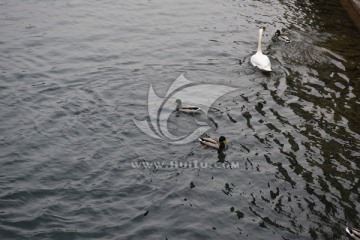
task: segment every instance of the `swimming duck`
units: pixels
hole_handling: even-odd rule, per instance
[[[182,105],[182,101],[179,99],[177,99],[176,102],[177,103],[176,110],[181,112],[190,113],[195,113],[200,110],[200,108],[195,106],[187,105]]]
[[[291,41],[288,36],[281,34],[280,30],[277,30],[272,38],[272,39],[274,42],[278,41],[282,41],[288,43],[292,42]]]
[[[259,32],[258,46],[256,54],[255,54],[251,57],[250,61],[253,66],[257,67],[261,70],[266,71],[272,71],[270,61],[268,57],[262,53],[261,47],[262,35],[265,29],[265,27],[260,27]]]
[[[360,240],[360,230],[352,228],[346,227],[346,231],[350,236],[356,240]]]
[[[224,136],[220,136],[219,140],[218,141],[214,139],[210,138],[206,138],[204,137],[199,138],[200,143],[217,149],[221,150],[225,148],[225,144],[227,143],[226,138]]]

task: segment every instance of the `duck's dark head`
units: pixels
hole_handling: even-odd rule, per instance
[[[180,99],[177,99],[175,102],[179,105],[183,104],[182,103]]]
[[[275,33],[276,37],[277,36],[281,35],[280,29],[279,31],[278,29]]]
[[[219,141],[220,142],[225,142],[226,140],[227,139],[223,136],[220,136]]]

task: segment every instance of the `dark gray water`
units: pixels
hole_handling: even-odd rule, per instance
[[[0,1],[0,239],[314,239],[347,239],[344,229],[346,225],[360,226],[359,183],[360,169],[360,54],[359,33],[336,0],[324,1],[241,1],[188,1],[45,1]],[[214,150],[201,148],[198,142],[176,145],[149,137],[135,126],[133,119],[145,119],[148,114],[147,105],[148,89],[151,84],[158,95],[164,97],[169,86],[181,73],[194,83],[226,85],[238,89],[216,100],[208,116],[213,127],[207,134],[214,136],[225,135],[230,142],[224,161],[239,163],[239,167],[230,169],[210,167],[221,158]],[[267,26],[263,41],[264,52],[270,56],[274,71],[267,76],[253,68],[249,61],[257,47],[258,26]],[[132,167],[132,163],[162,161],[201,162],[210,164],[207,168]],[[182,133],[196,129],[196,122],[190,114],[170,117],[169,129]],[[270,42],[275,29],[283,29],[294,42],[288,44]]]

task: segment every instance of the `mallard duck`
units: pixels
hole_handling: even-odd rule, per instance
[[[346,231],[350,236],[356,240],[360,240],[360,230],[354,228],[346,227]]]
[[[253,55],[250,60],[252,65],[259,68],[260,70],[267,71],[272,71],[270,61],[268,57],[262,53],[261,47],[262,35],[265,29],[265,27],[260,27],[259,32],[258,46],[256,54]]]
[[[281,34],[280,30],[277,30],[272,38],[272,39],[274,42],[278,41],[282,41],[288,43],[292,42],[291,41],[288,36]]]
[[[223,136],[220,136],[219,140],[218,141],[214,139],[210,138],[207,138],[203,137],[199,138],[200,143],[220,150],[225,148],[226,140],[227,139]]]
[[[176,102],[177,103],[176,110],[181,112],[190,113],[195,113],[200,110],[200,108],[195,106],[187,105],[182,105],[182,101],[179,99],[177,99]]]

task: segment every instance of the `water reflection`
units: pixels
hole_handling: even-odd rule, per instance
[[[359,213],[357,207],[358,185],[359,163],[358,159],[359,143],[359,125],[355,126],[354,119],[358,119],[358,114],[350,113],[359,108],[353,83],[354,77],[354,70],[351,51],[345,51],[353,47],[355,52],[359,52],[360,48],[352,42],[344,42],[343,34],[359,37],[359,33],[353,31],[353,26],[334,24],[334,19],[330,16],[334,11],[343,16],[336,18],[340,21],[347,18],[343,13],[341,8],[335,4],[327,4],[323,1],[309,3],[297,1],[293,7],[287,2],[283,3],[293,10],[295,6],[302,10],[307,21],[301,22],[297,19],[296,25],[306,28],[311,32],[298,37],[298,41],[284,49],[273,45],[271,51],[283,50],[278,61],[286,62],[285,68],[289,74],[286,78],[286,83],[288,87],[286,91],[287,98],[296,97],[285,105],[292,110],[294,116],[286,125],[293,128],[292,133],[283,133],[290,143],[292,152],[281,150],[280,152],[288,161],[286,168],[282,162],[273,161],[270,155],[265,155],[266,161],[277,168],[282,178],[290,183],[293,188],[299,184],[295,177],[290,176],[290,172],[300,175],[305,183],[304,189],[307,193],[307,197],[301,197],[310,214],[305,219],[317,222],[308,229],[313,238],[337,238],[342,234],[343,226],[349,222],[353,224],[359,224],[357,217]],[[322,220],[328,222],[328,228],[320,229]],[[320,33],[312,34],[313,29],[319,29]],[[297,133],[301,134],[305,139],[300,138]],[[325,30],[327,34],[320,34]],[[282,110],[276,108],[277,113]],[[330,221],[334,217],[337,221]],[[344,47],[340,51],[339,46]],[[338,47],[329,47],[333,45]],[[289,115],[285,118],[289,119]]]
[[[180,2],[91,2],[79,1],[71,7],[60,2],[34,1],[22,5],[8,2],[0,8],[3,26],[1,30],[3,53],[0,57],[2,84],[0,88],[1,108],[1,160],[0,233],[9,238],[59,238],[68,239],[89,237],[131,239],[236,239],[240,238],[257,239],[340,239],[345,237],[344,225],[359,226],[360,106],[359,34],[335,0],[327,1],[241,1],[186,1]],[[159,96],[164,95],[171,81],[182,73],[201,83],[228,85],[239,89],[213,103],[209,116],[172,116],[169,124],[174,133],[181,135],[191,132],[199,120],[212,126],[210,134],[224,134],[232,140],[228,151],[202,150],[197,142],[179,146],[147,138],[131,123],[134,117],[143,118],[147,116],[147,88],[151,83]],[[256,47],[258,27],[265,25],[268,30],[264,35],[264,50],[271,60],[275,71],[267,75],[254,70],[249,61]],[[201,163],[205,165],[224,164],[230,168],[206,167],[202,168],[161,166],[148,168],[131,168],[131,161]],[[293,39],[291,43],[272,42],[271,38],[276,29],[280,29]],[[231,168],[231,163],[240,163],[239,168]]]

